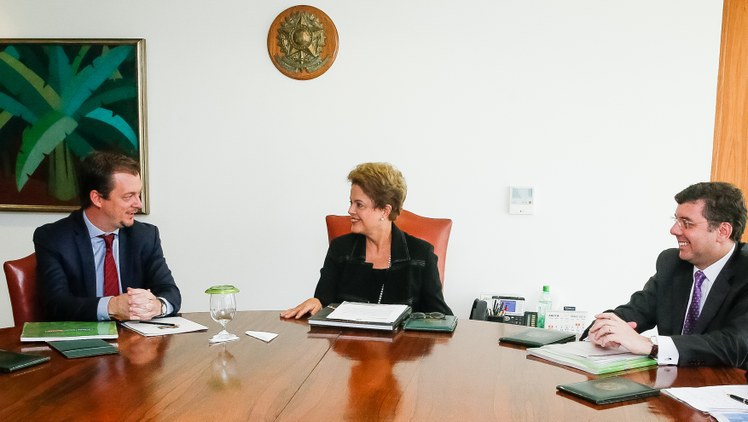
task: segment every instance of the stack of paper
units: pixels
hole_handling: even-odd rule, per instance
[[[709,413],[719,421],[745,420],[748,413],[748,405],[740,401],[740,399],[748,398],[748,385],[723,385],[719,386],[691,387],[680,387],[663,389],[662,392],[695,408],[703,412]]]
[[[603,348],[586,341],[579,341],[560,344],[553,344],[537,348],[528,349],[528,354],[563,365],[575,368],[593,374],[602,374],[655,365],[656,361],[646,356],[632,354],[624,348]]]
[[[329,326],[386,330],[390,331],[397,329],[407,315],[411,313],[411,308],[406,305],[380,304],[349,302],[344,302],[340,304],[331,304],[324,308],[308,319],[309,324],[313,326]]]

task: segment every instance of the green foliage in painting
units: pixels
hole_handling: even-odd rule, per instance
[[[0,53],[0,131],[16,119],[24,122],[20,148],[16,156],[15,179],[19,193],[45,159],[49,166],[49,187],[51,195],[64,201],[76,196],[75,160],[83,157],[94,150],[109,149],[120,151],[136,157],[139,145],[137,128],[138,122],[136,72],[122,65],[135,59],[136,49],[135,45],[55,44],[18,44],[7,45]]]

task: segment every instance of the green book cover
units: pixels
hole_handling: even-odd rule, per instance
[[[407,319],[404,325],[404,330],[431,331],[436,331],[453,332],[457,324],[458,318],[452,315],[446,315],[444,319],[425,318],[421,319]]]
[[[32,354],[20,353],[3,350],[0,350],[0,372],[11,372],[41,363],[51,360],[48,356],[43,356]]]
[[[60,352],[68,358],[75,358],[86,357],[118,353],[118,349],[112,345],[101,339],[84,339],[80,340],[54,341],[47,343],[52,347]]]
[[[99,322],[77,321],[63,321],[61,322],[28,322],[24,323],[20,340],[23,342],[38,341],[55,341],[98,338],[99,339],[114,339],[118,337],[117,327],[114,321]]]
[[[558,385],[557,389],[596,404],[607,404],[659,395],[659,390],[650,387],[630,380],[625,378],[615,377],[610,377],[569,384]]]

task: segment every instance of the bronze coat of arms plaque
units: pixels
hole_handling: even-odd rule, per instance
[[[279,71],[288,77],[299,80],[306,80],[315,78],[326,72],[331,66],[335,60],[338,48],[338,36],[336,27],[330,18],[322,11],[314,7],[306,5],[298,5],[286,9],[276,17],[270,28],[268,35],[268,51],[272,62]]]

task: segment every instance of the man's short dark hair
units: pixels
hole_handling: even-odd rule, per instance
[[[675,199],[678,204],[702,200],[706,203],[702,214],[709,221],[709,227],[712,231],[723,222],[731,223],[733,229],[730,239],[739,243],[745,228],[747,211],[742,193],[736,186],[729,183],[721,182],[702,182],[690,186],[675,195]]]
[[[82,209],[86,209],[92,205],[90,197],[90,192],[95,190],[107,200],[114,187],[113,175],[116,173],[125,173],[133,175],[140,175],[140,164],[132,158],[122,154],[110,152],[97,151],[86,156],[79,166],[79,178],[80,200]]]

